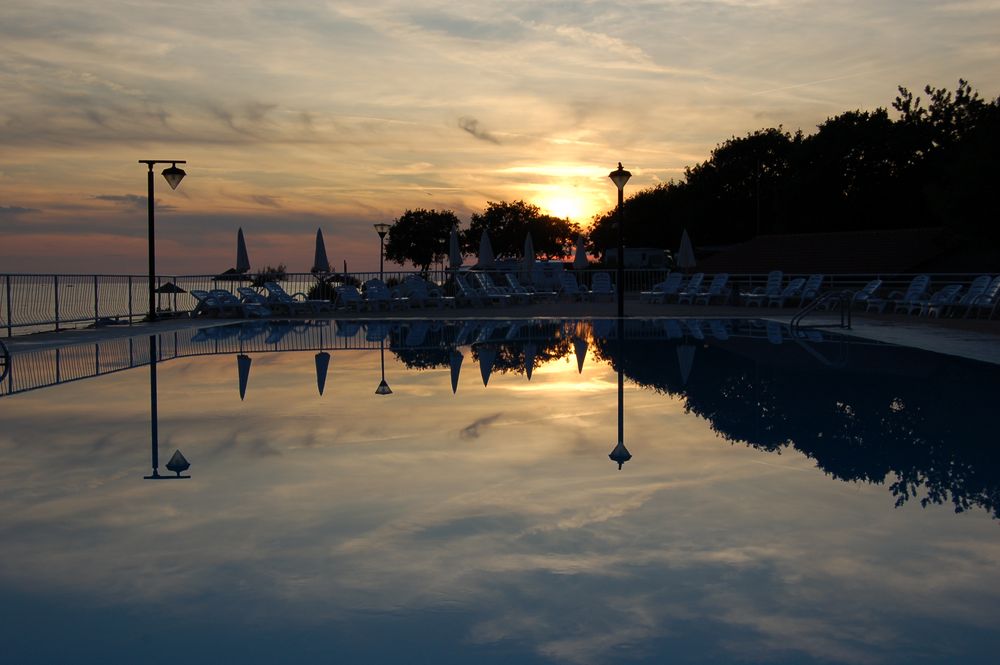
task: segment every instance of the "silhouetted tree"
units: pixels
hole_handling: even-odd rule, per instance
[[[624,243],[629,247],[647,246],[675,249],[685,227],[697,245],[718,245],[744,241],[760,233],[805,233],[823,231],[947,226],[966,244],[1000,240],[1000,228],[979,211],[996,209],[992,194],[1000,166],[996,157],[1000,142],[1000,99],[984,100],[962,79],[954,92],[926,86],[927,104],[902,87],[891,108],[899,115],[894,119],[886,109],[848,111],[825,120],[812,135],[785,132],[781,127],[758,130],[718,144],[706,161],[687,168],[684,181],[667,183],[632,194],[625,202]],[[600,253],[617,243],[616,210],[597,216],[589,237],[591,252]]]
[[[519,200],[512,202],[488,202],[483,214],[476,213],[471,216],[470,228],[462,234],[462,242],[466,252],[477,254],[483,230],[488,231],[492,247],[497,258],[517,258],[522,256],[526,234],[531,233],[536,254],[556,258],[569,257],[580,228],[568,220],[542,214],[537,206]]]
[[[438,211],[434,210],[416,209],[406,211],[392,223],[386,239],[385,256],[391,261],[402,264],[409,262],[425,273],[430,265],[447,257],[450,232],[459,225],[459,220],[451,210]]]

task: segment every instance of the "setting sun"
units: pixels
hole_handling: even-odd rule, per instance
[[[568,196],[557,196],[539,198],[537,204],[542,211],[559,218],[567,218],[575,222],[580,223],[584,221],[584,208],[582,203],[579,199]],[[586,215],[587,220],[593,215]]]

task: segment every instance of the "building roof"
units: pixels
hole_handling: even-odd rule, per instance
[[[931,262],[947,250],[943,228],[918,228],[912,229],[762,235],[740,244],[732,246],[699,261],[697,270],[708,272],[761,273],[777,269],[789,273],[821,273],[832,274],[855,273],[906,273]]]

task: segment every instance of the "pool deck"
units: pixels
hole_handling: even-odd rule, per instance
[[[821,327],[868,340],[901,345],[1000,365],[1000,320],[941,319],[913,316],[854,312],[852,329],[848,331],[834,327],[839,323],[839,315],[822,312],[808,315],[803,325]],[[341,311],[313,318],[363,320],[422,318],[455,320],[470,319],[558,318],[575,319],[616,317],[617,309],[614,303],[557,302],[505,307],[421,309],[361,313]],[[231,324],[240,320],[208,318],[173,318],[151,323],[76,329],[22,335],[2,339],[11,352],[57,347],[192,328]],[[627,301],[625,310],[627,318],[694,318],[707,319],[753,318],[788,323],[797,310],[753,307],[666,305]]]

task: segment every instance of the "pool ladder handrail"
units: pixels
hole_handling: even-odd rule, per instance
[[[789,324],[792,331],[798,330],[804,317],[808,314],[816,310],[820,305],[835,299],[839,301],[840,322],[839,327],[850,330],[852,328],[851,311],[851,307],[855,293],[854,291],[848,289],[825,292],[817,298],[806,305],[793,316]]]
[[[0,382],[4,381],[8,376],[10,369],[10,353],[4,342],[0,339]]]

